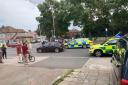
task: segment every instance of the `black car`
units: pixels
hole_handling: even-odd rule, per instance
[[[118,40],[117,45],[116,51],[115,49],[113,56],[112,57],[111,63],[112,61],[113,69],[113,85],[128,85],[128,37],[126,36]]]
[[[42,44],[42,46],[38,47],[37,50],[38,53],[47,52],[56,52],[56,53],[64,51],[63,45],[58,42],[49,42]]]

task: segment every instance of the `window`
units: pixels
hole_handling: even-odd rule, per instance
[[[117,44],[118,48],[122,48],[127,49],[127,42],[124,40],[122,39],[121,38]]]
[[[122,65],[124,61],[127,54],[126,55],[127,46],[127,42],[125,40],[121,39],[117,42],[117,46],[118,50],[116,54],[118,55],[115,56],[118,61],[119,61]]]
[[[49,43],[45,43],[44,46],[47,47],[49,46]]]
[[[51,46],[55,46],[55,44],[56,43],[52,42],[48,44]]]
[[[118,40],[112,40],[106,43],[109,45],[116,45],[117,41]]]

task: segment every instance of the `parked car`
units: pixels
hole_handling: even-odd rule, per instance
[[[17,46],[17,42],[10,42],[6,45],[9,47],[12,47],[13,48]]]
[[[64,51],[63,45],[58,42],[48,42],[46,43],[41,46],[37,48],[37,52],[39,53],[46,52],[56,52],[56,53]]]
[[[113,76],[113,85],[128,85],[128,36],[126,36],[118,40],[116,48],[114,52],[111,60],[113,67],[113,74],[112,72]]]
[[[89,54],[92,55],[97,56],[95,57],[100,57],[104,54],[111,54],[112,56],[114,49],[115,51],[116,45],[116,44],[119,38],[111,38],[106,41],[100,44],[92,45],[89,50]]]
[[[74,39],[68,42],[65,42],[64,44],[66,48],[89,48],[91,44],[92,46],[93,42],[87,38],[76,38],[78,39]]]

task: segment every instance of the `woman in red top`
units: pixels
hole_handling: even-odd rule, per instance
[[[23,43],[22,50],[23,57],[25,64],[28,64],[28,55],[27,57],[28,53],[28,48],[26,43]]]
[[[17,54],[18,60],[19,58],[18,63],[22,63],[22,54],[21,56],[22,52],[22,45],[19,43],[17,43],[16,48]]]

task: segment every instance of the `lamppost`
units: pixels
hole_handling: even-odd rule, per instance
[[[106,34],[106,38],[108,36],[108,32],[107,34],[108,30],[107,27],[105,30]]]
[[[39,22],[38,26],[39,32],[39,36],[41,36],[41,31],[42,33],[41,28],[41,23],[43,22]],[[39,18],[43,18],[43,16],[39,16],[38,18],[41,19]]]
[[[39,36],[41,36],[41,25],[40,27],[41,24],[38,25],[39,31]]]
[[[55,19],[54,12],[53,5],[50,5],[50,7],[52,14],[52,20],[53,24],[52,22],[53,28],[53,37],[55,38],[57,36],[55,35],[56,33],[55,29],[56,31],[55,24]]]

